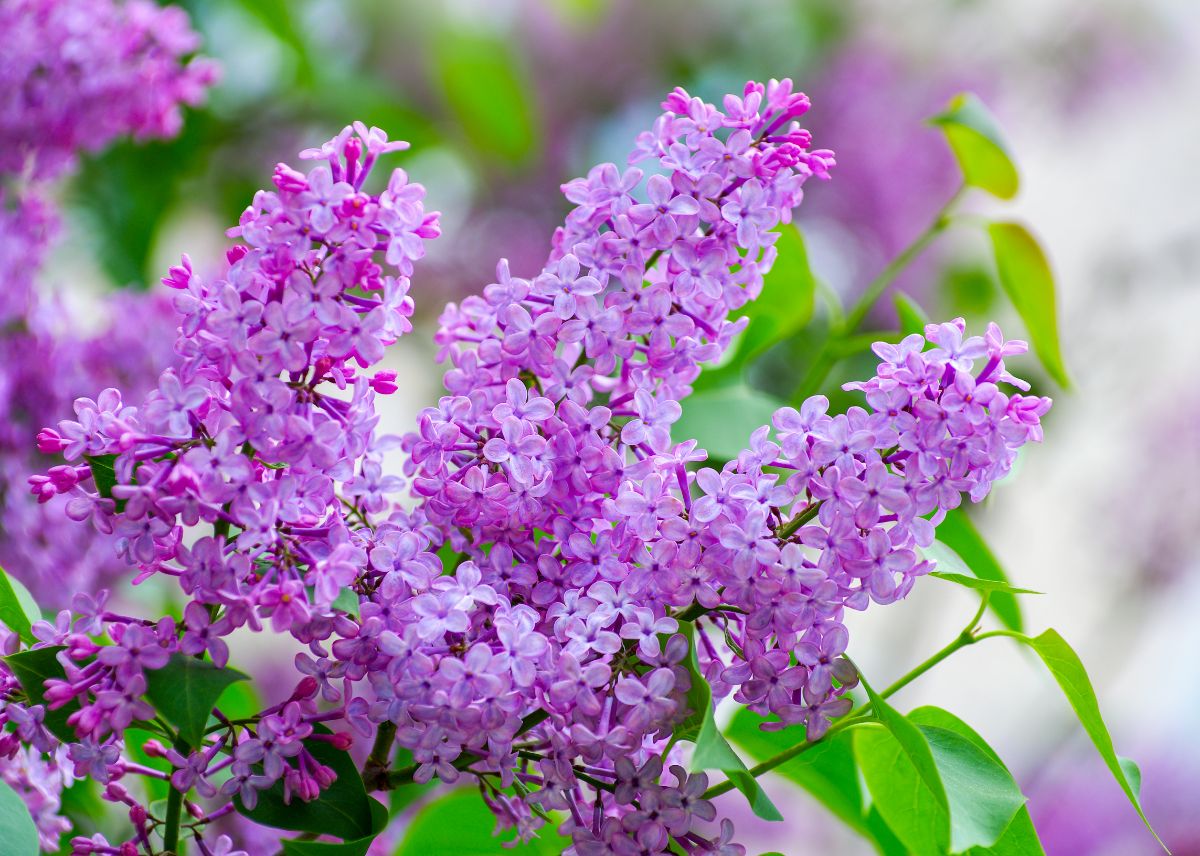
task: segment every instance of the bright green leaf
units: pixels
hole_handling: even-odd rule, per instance
[[[944,792],[935,793],[918,774],[909,755],[893,733],[884,727],[869,725],[854,730],[853,738],[855,753],[876,810],[908,851],[916,856],[941,856],[948,851],[950,840],[949,815]],[[928,753],[930,749],[915,726],[911,726]],[[933,764],[931,752],[928,761]]]
[[[752,432],[763,425],[769,424],[774,412],[785,403],[767,394],[740,384],[694,394],[683,401],[683,414],[672,428],[672,436],[678,442],[695,438],[701,448],[707,449],[714,460],[733,460],[747,445]]]
[[[1060,349],[1056,304],[1055,281],[1048,261],[1038,242],[1022,225],[1012,222],[994,222],[987,227],[992,243],[1000,282],[1027,328],[1034,351],[1051,377],[1062,387],[1067,388],[1070,384]]]
[[[916,727],[890,705],[870,687],[866,680],[862,679],[862,685],[870,700],[874,716],[894,737],[916,770],[924,786],[933,797],[936,803],[945,808],[948,804],[945,792],[929,745]]]
[[[971,93],[962,93],[953,97],[946,110],[930,119],[930,123],[941,128],[962,172],[964,181],[969,186],[980,188],[1002,199],[1009,199],[1016,195],[1019,185],[1019,176],[994,118],[979,98]]]
[[[21,652],[7,656],[4,660],[20,683],[32,704],[44,704],[45,682],[50,678],[65,679],[65,671],[56,656],[66,646],[50,646]],[[57,709],[46,708],[44,722],[47,729],[64,742],[75,741],[77,737],[73,729],[67,725],[68,716],[80,708],[78,702],[73,700],[67,704]]]
[[[512,167],[526,162],[536,151],[538,135],[536,110],[530,95],[537,90],[528,82],[510,42],[497,36],[455,28],[443,31],[434,43],[435,75],[455,120],[476,152],[483,157],[500,159]]]
[[[0,841],[4,841],[4,852],[13,856],[39,856],[39,845],[37,828],[24,801],[6,782],[0,781]]]
[[[976,847],[968,851],[969,856],[1044,856],[1044,852],[1026,806],[1022,805],[998,841],[989,847]],[[915,709],[908,714],[908,719],[920,726],[932,726],[951,731],[972,742],[993,760],[1007,771],[999,756],[978,733],[960,719],[944,709],[928,706]]]
[[[845,824],[886,852],[884,838],[890,836],[881,820],[873,824],[869,816],[864,816],[864,801],[857,764],[853,753],[852,734],[848,729],[830,735],[813,744],[803,752],[775,768],[773,772],[799,785]],[[726,732],[727,736],[757,762],[761,762],[806,741],[804,726],[794,725],[775,731],[762,731],[760,726],[764,718],[745,708],[740,708]]]
[[[977,591],[990,593],[993,597],[995,593],[1003,592],[1014,595],[1027,594],[1042,594],[1042,592],[1014,587],[1006,583],[993,580],[983,580],[976,577],[955,573],[940,572],[934,571],[929,576],[948,581]]]
[[[688,640],[689,648],[686,664],[691,682],[686,699],[686,704],[689,712],[686,718],[675,726],[671,740],[673,744],[676,740],[696,741],[707,712],[712,706],[711,688],[699,670],[696,649],[696,635],[699,631],[693,621],[680,622],[679,631]]]
[[[501,839],[492,835],[496,824],[494,816],[486,806],[476,790],[459,788],[449,792],[420,809],[408,824],[405,836],[394,856],[429,856],[433,854],[454,854],[458,856],[498,856],[502,854],[540,854],[544,856],[560,853],[570,845],[570,840],[558,835],[550,823],[539,830],[536,838],[527,843],[506,849]]]
[[[321,798],[307,803],[294,799],[289,803],[284,801],[284,789],[282,781],[259,793],[256,807],[248,810],[239,798],[235,798],[235,806],[240,813],[258,823],[281,829],[331,835],[350,843],[377,833],[378,810],[373,804],[377,802],[368,796],[355,762],[348,753],[322,740],[309,739],[304,741],[305,748],[319,763],[332,769],[337,776],[332,785],[321,793]]]
[[[165,720],[178,729],[180,738],[192,748],[201,747],[203,735],[213,708],[224,689],[235,681],[245,680],[246,676],[234,669],[218,667],[212,663],[175,653],[164,668],[146,671],[147,684],[146,697]]]
[[[950,511],[936,530],[938,540],[955,553],[970,573],[981,580],[991,580],[1008,584],[1008,576],[967,514],[961,507]],[[1020,605],[1016,597],[1006,591],[994,591],[989,600],[989,607],[1007,628],[1021,632],[1023,628],[1023,618]]]
[[[804,327],[811,318],[814,310],[816,285],[814,276],[809,265],[808,254],[802,233],[792,224],[778,226],[779,238],[774,246],[779,254],[771,269],[764,277],[763,289],[759,297],[731,315],[731,321],[744,315],[750,319],[749,325],[740,337],[736,361],[746,365],[771,346]]]
[[[1008,771],[973,742],[949,730],[931,726],[920,726],[933,754],[949,801],[952,852],[960,852],[976,846],[989,847],[1000,839],[1018,811],[1027,801]]]
[[[893,291],[893,301],[899,321],[901,334],[906,336],[913,334],[924,335],[925,326],[931,322],[929,317],[918,303],[903,291]]]
[[[1166,851],[1165,847],[1151,826],[1139,802],[1140,774],[1130,775],[1137,769],[1129,770],[1117,754],[1099,708],[1099,703],[1084,666],[1076,653],[1055,630],[1050,629],[1035,637],[1022,636],[1018,638],[1036,652],[1059,685],[1083,727],[1111,772],[1151,833]]]
[[[32,624],[41,619],[40,611],[31,594],[20,581],[12,578],[0,567],[0,623],[15,633],[28,645],[34,644],[36,640],[31,631]]]
[[[782,821],[783,817],[760,786],[756,778],[749,773],[745,764],[728,743],[716,724],[711,705],[706,710],[695,744],[691,765],[693,771],[718,770],[724,773],[737,789],[743,793],[755,814],[767,820]]]
[[[359,616],[360,606],[360,599],[358,594],[351,588],[343,588],[333,602],[332,607],[340,610],[356,618]]]

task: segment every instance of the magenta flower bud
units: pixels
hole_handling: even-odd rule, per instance
[[[370,381],[370,386],[378,393],[384,395],[392,394],[398,390],[398,386],[395,382],[397,375],[396,371],[388,370],[382,370],[376,372]]]
[[[146,808],[139,804],[134,804],[129,810],[129,818],[135,827],[141,827],[146,821],[148,816]]]
[[[40,452],[47,454],[56,454],[62,452],[70,444],[58,434],[58,432],[51,428],[44,428],[37,434],[37,447]]]
[[[169,268],[167,277],[162,278],[161,282],[165,285],[172,288],[183,290],[189,287],[193,275],[191,262],[188,254],[183,254],[181,260],[181,264]]]
[[[289,701],[298,701],[313,698],[317,693],[319,689],[319,683],[315,677],[311,676],[304,676],[297,684],[293,692],[289,698]]]
[[[158,740],[152,738],[144,742],[142,746],[144,752],[151,758],[167,758],[168,749]]]

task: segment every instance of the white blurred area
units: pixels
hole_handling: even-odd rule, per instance
[[[981,0],[952,4],[875,0],[858,3],[876,31],[920,54],[923,46],[938,45],[929,63],[983,63],[997,73],[993,110],[1001,118],[1022,173],[1022,191],[1012,207],[980,202],[978,211],[1022,218],[1043,240],[1058,276],[1061,335],[1074,389],[1057,391],[1044,445],[1027,452],[1015,476],[997,488],[976,520],[1015,583],[1045,593],[1024,599],[1027,629],[1035,633],[1052,625],[1073,645],[1088,667],[1121,755],[1167,759],[1180,767],[1200,794],[1200,557],[1200,384],[1193,373],[1200,364],[1200,4],[1197,0]],[[903,711],[926,703],[945,707],[975,726],[1008,763],[1029,794],[1058,769],[1081,767],[1103,777],[1057,688],[1032,657],[998,638],[960,652],[894,698]],[[851,653],[875,686],[886,685],[954,637],[975,609],[975,596],[942,581],[927,580],[904,602],[851,617]],[[1149,53],[1123,84],[1102,86],[1071,109],[1053,69],[1071,58],[1074,37],[1090,30],[1102,18],[1115,45]],[[383,401],[383,431],[409,431],[418,410],[437,399],[441,369],[434,366],[432,312],[417,330],[394,347],[387,361],[400,377],[400,392]],[[872,852],[814,810],[781,827],[746,819],[739,822],[739,838],[754,852],[858,854]],[[451,155],[434,153],[409,171],[429,187],[431,204],[446,211],[446,232],[432,252],[453,252],[470,177]],[[183,210],[156,241],[163,270],[185,249],[197,260],[221,253],[223,227],[203,211]],[[68,284],[71,301],[85,303],[100,290],[86,253],[58,252],[45,279]],[[711,14],[737,20],[771,15],[786,4],[758,0],[737,9],[705,3]],[[1130,845],[1117,841],[1108,856],[1156,852],[1149,834]],[[777,804],[788,804],[793,787],[775,777],[767,787]],[[622,158],[629,141],[614,133],[605,158]],[[1020,323],[1010,316],[1004,331],[1020,338]],[[1159,769],[1143,767],[1147,788]],[[836,180],[817,192],[837,193]],[[421,301],[419,273],[413,293]],[[796,803],[810,803],[797,789]]]

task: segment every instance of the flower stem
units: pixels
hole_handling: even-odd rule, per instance
[[[168,793],[167,799],[166,816],[163,837],[164,850],[166,854],[176,854],[178,850],[183,793],[172,785]]]

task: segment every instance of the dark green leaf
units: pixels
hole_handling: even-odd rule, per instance
[[[1116,753],[1112,740],[1100,711],[1098,701],[1085,668],[1078,656],[1056,631],[1050,629],[1035,637],[1022,636],[1018,638],[1036,652],[1061,688],[1068,701],[1108,768],[1151,833],[1166,851],[1165,847],[1151,826],[1139,802],[1140,774],[1131,775],[1136,769],[1129,770]]]
[[[705,709],[705,715],[695,740],[695,748],[691,765],[693,770],[718,770],[724,773],[739,791],[743,793],[755,814],[767,820],[778,821],[784,820],[782,816],[758,783],[756,778],[749,773],[745,764],[728,743],[716,725],[711,706]]]
[[[147,686],[146,697],[165,720],[178,729],[180,738],[192,748],[199,748],[212,710],[224,689],[232,683],[247,679],[244,674],[229,668],[219,668],[215,664],[176,653],[162,669],[152,670],[146,673]]]
[[[697,393],[684,400],[682,416],[671,429],[676,442],[694,439],[717,460],[732,460],[746,447],[751,433],[764,424],[769,424],[773,413],[785,403],[741,384]]]
[[[906,336],[913,334],[924,335],[925,326],[930,323],[930,318],[916,301],[904,292],[898,290],[893,292],[893,300],[899,321],[901,334]]]
[[[331,835],[350,843],[375,834],[378,811],[373,805],[376,801],[368,797],[356,765],[348,752],[337,749],[324,740],[304,740],[305,749],[321,764],[333,770],[337,778],[330,787],[322,791],[318,799],[310,802],[293,799],[290,804],[284,801],[284,789],[282,781],[259,793],[256,807],[248,809],[235,797],[235,805],[239,812],[257,823],[281,829]]]
[[[1008,583],[1008,576],[967,514],[961,507],[950,511],[937,529],[937,539],[953,551],[962,560],[969,572],[980,579]],[[1023,618],[1020,605],[1016,597],[1004,591],[995,591],[989,599],[989,607],[1006,627],[1019,632],[1023,630]]]
[[[5,657],[5,661],[16,677],[32,704],[44,704],[45,681],[52,678],[65,679],[65,671],[57,659],[58,652],[65,650],[65,646],[51,646],[24,651]],[[67,718],[80,707],[76,700],[56,709],[46,708],[44,723],[48,730],[62,741],[67,742],[78,739],[74,730],[67,725]]]
[[[505,853],[550,855],[560,853],[570,845],[570,841],[557,834],[549,823],[538,831],[538,837],[527,843],[506,849],[501,839],[492,835],[496,823],[495,818],[483,802],[478,791],[460,788],[443,795],[418,811],[409,824],[404,838],[393,856],[430,856],[434,854],[454,854],[458,856],[498,856]]]
[[[528,82],[510,42],[497,36],[455,28],[442,31],[434,46],[435,73],[454,118],[468,141],[480,156],[490,159],[498,159],[513,167],[526,162],[536,151],[538,132],[535,106],[530,95],[537,90]]]
[[[373,833],[356,840],[334,843],[297,840],[286,840],[281,843],[285,856],[365,856],[375,838],[386,826],[389,819],[388,810],[379,802],[372,798],[371,803]]]
[[[1026,806],[1022,805],[1000,839],[990,847],[976,847],[968,851],[969,856],[1044,856],[1044,852]],[[1000,758],[981,736],[963,721],[946,710],[931,706],[916,708],[908,714],[909,720],[921,726],[935,726],[953,732],[973,743],[999,765],[1007,770]]]
[[[112,499],[112,489],[117,483],[115,471],[115,462],[118,455],[112,454],[98,456],[84,455],[88,463],[92,474],[94,484],[100,496],[108,499]]]
[[[39,845],[37,828],[24,801],[9,785],[0,780],[0,841],[4,841],[4,852],[13,856],[38,856]]]
[[[968,186],[977,187],[1003,199],[1014,197],[1019,187],[1019,177],[996,122],[984,104],[974,94],[962,93],[953,98],[945,111],[928,120],[941,128],[962,172],[964,181]]]
[[[1026,326],[1034,351],[1051,377],[1063,388],[1070,387],[1070,381],[1061,355],[1056,308],[1056,291],[1054,277],[1045,254],[1037,241],[1022,225],[1012,222],[998,222],[988,225],[988,231],[992,243],[1000,282]]]
[[[0,623],[15,633],[28,645],[34,644],[36,640],[31,631],[31,624],[41,619],[40,611],[30,592],[17,580],[9,575],[0,567]]]

